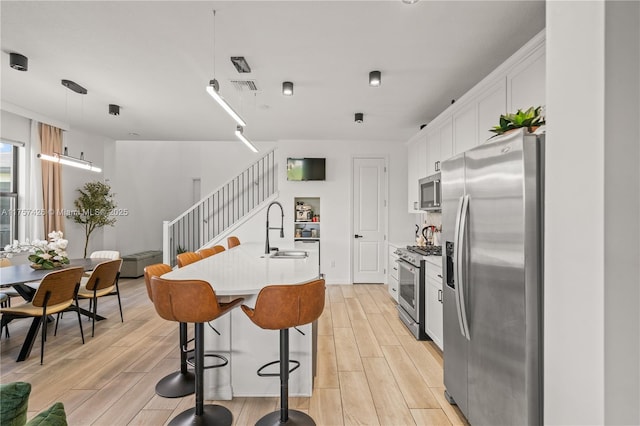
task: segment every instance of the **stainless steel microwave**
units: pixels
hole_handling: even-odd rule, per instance
[[[438,173],[419,180],[419,206],[420,210],[432,211],[434,210],[441,211],[441,174]]]

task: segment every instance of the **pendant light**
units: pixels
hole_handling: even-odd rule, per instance
[[[102,172],[101,168],[93,165],[93,163],[84,159],[84,155],[81,151],[80,157],[76,158],[68,155],[68,150],[65,146],[63,154],[55,152],[51,155],[41,153],[37,154],[37,158],[43,160],[83,169],[86,170],[96,172]],[[85,95],[89,92],[86,89],[73,81],[64,79],[60,83],[67,88],[81,95]],[[68,91],[67,94],[67,105],[66,107],[68,115]]]
[[[253,145],[251,141],[246,138],[243,133],[243,127],[241,126],[237,126],[235,133],[236,137],[242,141],[249,149],[255,153],[257,153],[258,149]]]
[[[213,66],[214,77],[206,88],[208,94],[236,121],[238,125],[242,126],[246,126],[246,122],[229,104],[219,92],[219,84],[215,77],[215,17],[217,11],[213,10],[213,46],[214,50],[213,59],[214,68]]]
[[[76,158],[68,155],[67,146],[64,149],[64,154],[56,153],[54,151],[53,155],[43,154],[41,153],[37,154],[37,158],[43,160],[61,164],[99,173],[103,170],[98,167],[93,165],[91,161],[84,160],[83,152],[81,152],[80,158]]]

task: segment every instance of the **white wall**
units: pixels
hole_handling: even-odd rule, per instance
[[[545,251],[545,366],[544,383],[545,425],[639,424],[640,378],[638,362],[640,352],[639,289],[639,209],[640,197],[638,169],[639,109],[638,66],[640,12],[636,2],[582,1],[569,2],[547,1],[547,107]]]
[[[28,179],[30,178],[29,159],[31,144],[31,117],[37,115],[23,110],[24,115],[2,110],[1,115],[1,136],[10,140],[25,143],[24,147],[20,151],[20,164],[21,174],[19,178],[20,205],[22,209],[31,209],[35,207],[28,205],[29,197],[27,191],[29,190]],[[81,152],[84,152],[84,157],[104,169],[105,146],[112,141],[102,136],[94,135],[71,129],[63,132],[63,145],[68,147],[70,156],[79,157]],[[63,210],[74,210],[73,202],[78,195],[76,190],[87,182],[104,179],[103,173],[96,173],[70,167],[63,167],[62,176]],[[83,228],[69,219],[65,219],[65,236],[70,242],[68,249],[69,256],[73,258],[82,257],[85,237]],[[92,234],[88,251],[97,250],[103,248],[103,230],[99,229]],[[24,218],[19,237],[22,241],[26,238],[46,238],[46,235],[32,235],[28,230],[24,230]],[[37,116],[38,119],[48,122],[54,122],[45,117]],[[35,149],[39,153],[39,146]]]
[[[105,137],[71,129],[63,133],[63,146],[68,147],[68,155],[78,158],[83,151],[84,158],[104,170],[105,145],[111,140]],[[97,173],[77,168],[62,166],[62,184],[63,206],[65,210],[75,210],[74,201],[79,195],[78,189],[88,182],[101,181],[105,179],[105,172]],[[84,241],[85,243],[84,227],[67,218],[65,222],[65,238],[69,240],[68,253],[71,258],[83,258]],[[93,250],[100,250],[104,248],[103,238],[106,228],[98,228],[91,234],[87,253],[87,257]]]
[[[350,247],[352,236],[350,220],[350,199],[351,161],[354,156],[384,157],[388,158],[389,182],[389,240],[412,240],[414,219],[406,212],[406,147],[400,142],[308,141],[281,141],[277,143],[257,143],[261,155],[253,155],[239,142],[184,142],[116,141],[114,187],[120,207],[129,209],[130,215],[120,220],[117,227],[116,246],[123,254],[144,250],[162,248],[162,221],[173,219],[191,205],[191,186],[193,177],[201,177],[203,195],[207,194],[243,170],[252,162],[276,146],[276,161],[279,165],[279,200],[285,208],[285,232],[289,245],[293,237],[293,198],[297,196],[321,196],[321,227],[323,269],[328,281],[350,283]],[[320,182],[287,182],[283,166],[287,157],[325,157],[327,161],[327,180]],[[235,233],[243,240],[264,241],[264,213]],[[272,235],[273,244],[278,245],[278,235],[276,231]],[[278,215],[272,212],[275,221]]]

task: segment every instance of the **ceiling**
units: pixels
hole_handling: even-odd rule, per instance
[[[399,1],[241,1],[214,2],[196,1],[1,1],[1,107],[8,111],[25,109],[80,129],[118,140],[234,140],[235,123],[204,90],[214,75],[220,84],[220,92],[246,120],[245,136],[257,141],[298,140],[406,140],[481,79],[544,28],[544,1],[420,1],[412,6]],[[9,68],[9,52],[17,52],[30,58],[27,73]],[[230,60],[230,56],[245,56],[253,72],[239,75]],[[87,95],[80,95],[60,85],[62,79],[72,80],[89,90]],[[258,90],[254,92],[235,88],[230,79],[254,80]],[[368,73],[374,69],[382,71],[382,85],[376,88],[368,86]],[[284,97],[281,92],[282,81],[294,82],[294,97]],[[108,115],[108,103],[121,105],[120,116]],[[356,111],[365,114],[363,124],[353,122]]]

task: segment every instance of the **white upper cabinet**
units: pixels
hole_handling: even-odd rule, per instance
[[[532,106],[536,107],[545,105],[545,52],[543,46],[532,52],[529,56],[519,63],[508,73],[507,78],[508,91],[507,108],[509,112],[515,112],[519,109],[524,110]]]
[[[427,137],[423,133],[419,139],[418,148],[418,179],[422,178],[430,174],[429,172],[429,168],[427,164],[427,155],[428,157],[427,148]]]
[[[427,158],[426,167],[427,165],[426,174],[427,176],[431,175],[439,171],[439,163],[441,158],[440,145],[440,134],[437,128],[427,133]]]
[[[499,124],[500,115],[523,109],[545,105],[545,35],[543,30],[485,78],[461,97],[433,120],[409,141],[408,159],[409,213],[420,213],[417,207],[419,194],[418,179],[439,172],[440,163],[454,155],[464,152],[490,139],[495,134],[488,130]]]
[[[452,120],[450,117],[444,121],[440,128],[440,161],[448,160],[453,154],[453,127]]]
[[[418,180],[423,176],[420,176],[421,171],[419,169],[419,157],[420,145],[422,138],[415,137],[407,144],[408,158],[407,170],[408,184],[408,213],[419,213],[418,207],[419,193]],[[421,165],[424,169],[424,160]]]
[[[455,112],[453,116],[453,135],[454,141],[453,145],[455,154],[464,152],[476,146],[478,142],[477,135],[477,102],[471,102],[470,104]]]
[[[478,105],[478,144],[481,144],[490,138],[496,134],[491,132],[490,133],[489,129],[499,124],[499,117],[506,113],[507,96],[506,85],[506,78],[501,78],[493,85],[479,96]]]

